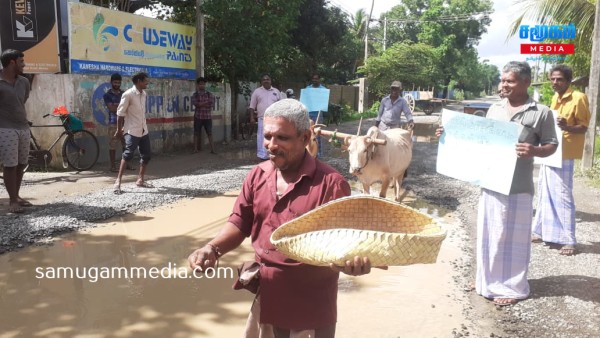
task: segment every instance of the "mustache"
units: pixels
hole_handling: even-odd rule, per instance
[[[283,151],[279,151],[273,152],[267,149],[267,154],[270,156],[278,156],[285,157],[286,155],[287,154]]]

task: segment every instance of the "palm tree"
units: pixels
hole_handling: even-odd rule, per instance
[[[365,38],[365,33],[367,21],[367,15],[365,9],[358,9],[355,14],[351,16],[352,21],[351,32],[354,38],[355,43],[359,46],[361,45],[361,41]],[[363,60],[362,53],[358,53],[358,54],[355,60],[352,72],[354,74],[358,65],[361,60]]]
[[[351,30],[354,36],[360,39],[362,39],[364,36],[366,25],[367,15],[364,9],[360,9],[356,11],[356,12],[352,17],[352,25]]]

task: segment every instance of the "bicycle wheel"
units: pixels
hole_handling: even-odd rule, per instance
[[[81,171],[87,170],[93,167],[97,162],[99,155],[99,145],[95,136],[87,130],[81,130],[71,133],[73,134],[68,135],[63,144],[63,158],[65,158],[69,166],[76,170]]]

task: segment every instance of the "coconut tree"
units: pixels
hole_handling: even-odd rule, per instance
[[[361,41],[364,41],[367,22],[368,19],[366,11],[363,9],[358,9],[355,14],[351,16],[352,24],[351,29],[351,33],[356,44],[359,45],[361,44]],[[363,59],[360,53],[355,60],[353,70],[352,72],[355,73],[358,65]]]

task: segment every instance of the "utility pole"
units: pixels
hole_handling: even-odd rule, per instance
[[[374,1],[376,0],[372,0],[371,10],[370,11],[369,15],[365,24],[365,50],[364,63],[365,65],[368,57],[368,34],[369,26],[371,19],[372,14],[374,6]]]
[[[387,17],[384,17],[384,25],[383,42],[383,51],[387,50],[386,49],[386,40],[387,24]]]
[[[204,77],[204,17],[201,8],[204,0],[196,0],[196,53],[196,68],[200,77]]]
[[[600,100],[600,32],[600,1],[596,1],[595,20],[593,41],[592,48],[592,56],[589,80],[589,95],[591,118],[586,134],[582,162],[582,169],[592,169],[594,162],[594,147],[596,132],[596,122],[598,114]]]

